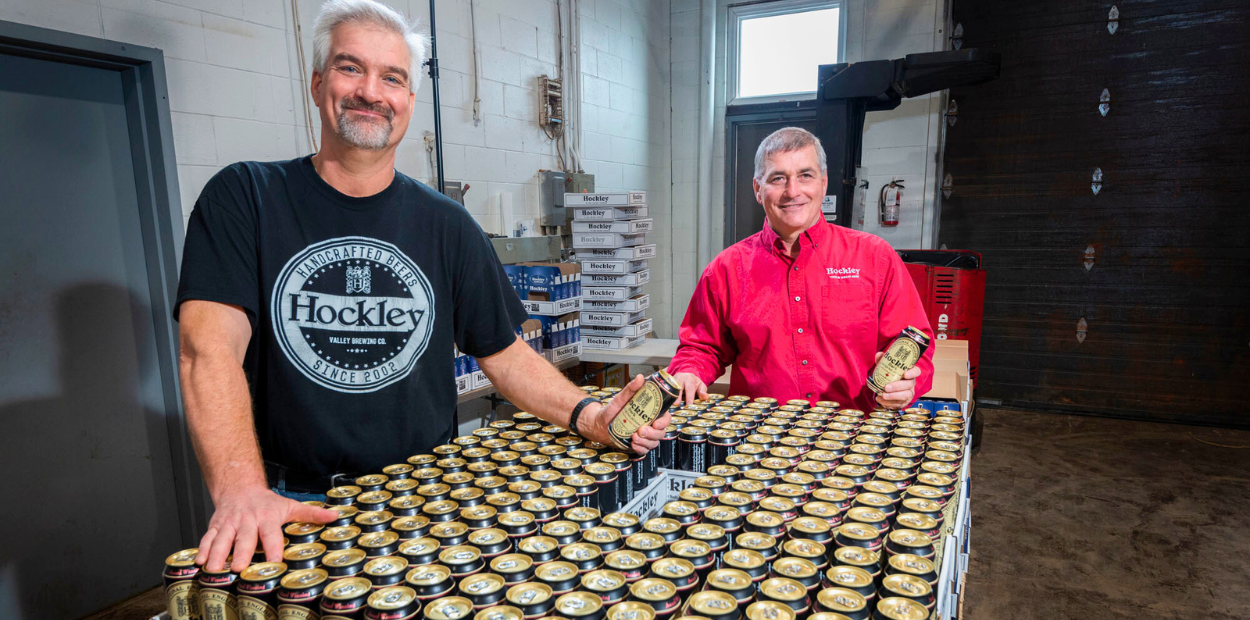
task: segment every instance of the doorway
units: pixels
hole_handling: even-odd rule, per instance
[[[762,230],[765,218],[763,210],[755,198],[752,182],[754,171],[754,156],[761,142],[771,133],[784,127],[794,126],[816,132],[815,100],[810,101],[729,106],[726,112],[727,148],[725,188],[725,215],[724,242],[727,247]]]

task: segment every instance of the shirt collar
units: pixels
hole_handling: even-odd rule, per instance
[[[815,224],[800,234],[797,240],[801,251],[802,247],[811,247],[815,249],[829,241],[833,231],[833,226],[821,216]],[[781,239],[765,218],[762,233],[762,239],[768,248],[784,253],[784,248],[781,244]]]

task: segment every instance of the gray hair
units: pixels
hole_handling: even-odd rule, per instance
[[[333,29],[345,23],[367,23],[393,32],[402,36],[410,52],[409,85],[411,92],[416,92],[420,79],[419,72],[428,56],[429,38],[427,34],[416,29],[415,24],[408,23],[402,15],[393,9],[373,0],[328,0],[323,4],[315,22],[313,44],[313,69],[325,74]]]
[[[821,173],[827,173],[827,164],[826,155],[820,140],[813,134],[805,129],[798,127],[785,127],[775,131],[764,139],[760,144],[755,155],[754,166],[754,177],[755,181],[761,181],[764,173],[764,163],[767,158],[778,153],[795,151],[810,146],[814,146],[817,154]]]

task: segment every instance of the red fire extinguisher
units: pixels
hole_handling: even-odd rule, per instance
[[[902,193],[904,187],[900,181],[893,180],[888,184],[883,186],[879,194],[879,221],[881,226],[886,227],[898,226],[900,217]]]

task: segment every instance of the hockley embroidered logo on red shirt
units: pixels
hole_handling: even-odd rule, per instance
[[[859,278],[860,268],[847,268],[826,268],[827,275],[832,279],[855,279]]]

